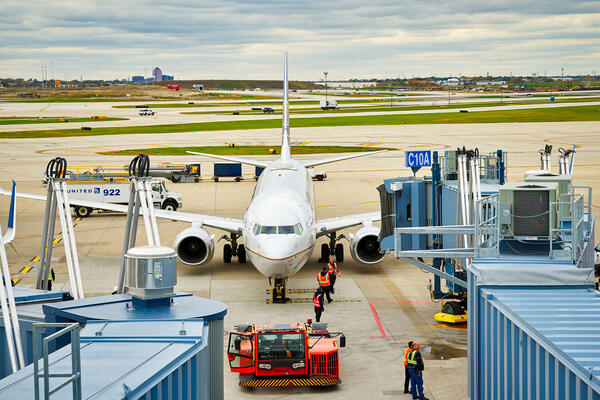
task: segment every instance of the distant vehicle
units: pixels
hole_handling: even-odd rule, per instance
[[[336,100],[320,100],[320,106],[322,110],[339,110],[339,107]]]
[[[327,175],[325,171],[314,169],[316,168],[307,168],[307,170],[309,174],[313,180],[321,181],[327,178]]]
[[[181,88],[182,87],[178,84],[171,84],[166,86],[168,87],[166,88],[173,90],[180,90]]]
[[[150,109],[143,109],[139,111],[139,115],[142,116],[152,116],[156,113]]]
[[[263,113],[273,113],[274,111],[274,109],[270,107],[265,107],[262,109]]]
[[[600,242],[595,248],[595,266],[596,276],[600,276]]]
[[[70,200],[81,200],[107,204],[128,204],[130,195],[130,182],[111,182],[110,179],[100,181],[94,181],[78,183],[71,181],[67,181],[67,192]],[[180,193],[168,191],[165,184],[162,180],[151,180],[151,184],[154,207],[171,211],[175,211],[182,206],[182,197]],[[73,205],[73,207],[77,216],[84,218],[90,215],[94,208],[90,207]]]

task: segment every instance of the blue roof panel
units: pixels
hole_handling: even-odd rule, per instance
[[[482,294],[487,300],[524,331],[563,363],[586,374],[589,372],[596,384],[600,386],[600,293],[589,287],[538,287],[532,288],[526,287],[520,288],[495,287],[491,288],[482,288]]]

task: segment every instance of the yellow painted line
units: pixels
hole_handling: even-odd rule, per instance
[[[55,244],[56,244],[62,240],[59,236],[58,238],[54,239],[53,242]]]
[[[379,203],[379,201],[366,201],[362,202],[359,202],[359,204],[366,204]]]
[[[21,269],[21,273],[25,273],[29,272],[32,268],[32,266],[28,265],[30,266],[26,266],[22,271]]]
[[[39,110],[42,111],[43,111],[50,107],[51,104],[48,104],[48,105],[44,107],[41,109]]]
[[[151,144],[152,147],[163,147],[165,148],[170,146],[159,144]]]
[[[366,146],[368,147],[380,145],[386,143],[384,142],[378,142],[376,143],[368,143],[363,146]]]
[[[303,146],[311,142],[308,141],[307,141],[294,145],[297,146]]]
[[[35,262],[37,262],[41,259],[39,258],[41,257],[37,256],[35,257],[30,261]]]
[[[317,208],[333,207],[335,207],[338,205],[320,205],[322,206],[317,206]]]
[[[15,285],[22,279],[20,278],[16,278],[12,280],[13,284],[14,285]]]

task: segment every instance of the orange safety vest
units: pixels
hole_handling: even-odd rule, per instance
[[[408,366],[408,357],[409,353],[413,350],[411,348],[407,348],[405,352],[404,361],[404,365],[407,366]]]
[[[319,300],[319,296],[318,295],[314,295],[313,298],[313,303],[314,307],[319,308],[321,308],[321,304]]]
[[[325,276],[320,273],[318,273],[317,278],[317,280],[319,284],[319,286],[326,287],[330,285],[329,275],[326,272]]]
[[[332,264],[328,264],[328,273],[331,274],[337,275],[338,273],[338,268],[336,263]]]

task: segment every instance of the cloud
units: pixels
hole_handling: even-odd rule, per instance
[[[158,64],[164,72],[182,79],[205,78],[278,79],[281,75],[282,52],[290,51],[290,76],[295,79],[317,80],[326,69],[331,79],[436,75],[522,74],[544,69],[557,75],[562,67],[571,74],[588,72],[599,67],[599,60],[589,55],[600,52],[600,1],[488,1],[460,0],[456,1],[378,0],[365,1],[350,0],[333,4],[314,0],[291,2],[280,0],[245,1],[191,0],[170,1],[64,0],[30,3],[13,0],[4,0],[2,9],[11,10],[11,17],[0,20],[0,76],[37,77],[41,66],[53,62],[57,77],[119,78],[140,74]]]

